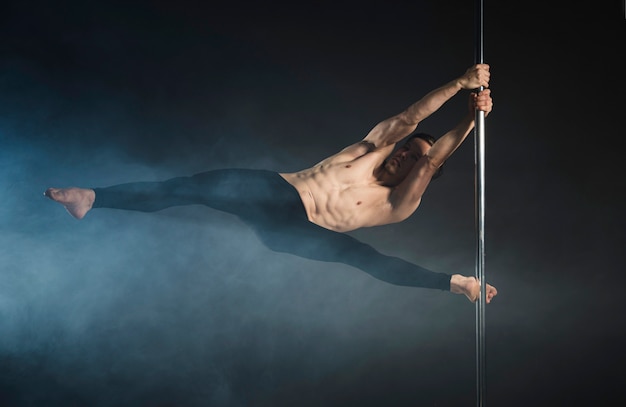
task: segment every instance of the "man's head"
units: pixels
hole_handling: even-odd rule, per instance
[[[406,177],[414,165],[421,157],[425,155],[436,140],[432,135],[424,133],[414,133],[407,138],[387,159],[385,163],[385,168],[387,172],[401,179]],[[443,167],[440,167],[431,179],[435,179],[441,175]]]
[[[431,147],[436,141],[436,138],[429,134],[425,133],[415,133],[407,137],[406,143],[407,142],[415,138],[419,138],[426,141]]]

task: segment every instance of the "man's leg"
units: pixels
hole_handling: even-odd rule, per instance
[[[313,224],[306,219],[303,209],[301,216],[296,213],[292,213],[289,220],[284,218],[285,211],[275,215],[282,217],[262,224],[256,219],[247,221],[267,247],[274,251],[288,253],[301,257],[318,261],[342,263],[352,266],[369,274],[375,278],[394,285],[420,287],[450,291],[451,276],[443,273],[437,273],[399,258],[382,254],[369,245],[362,242],[346,234],[331,231]]]
[[[348,235],[327,230],[308,221],[297,191],[275,172],[256,170],[215,170],[188,177],[180,177],[161,182],[143,182],[123,184],[105,188],[86,189],[74,188],[57,189],[53,188],[46,191],[46,196],[64,205],[71,214],[80,219],[92,208],[102,207],[151,212],[174,206],[200,204],[237,215],[254,229],[267,247],[274,251],[290,253],[300,257],[321,261],[343,263],[364,271],[378,279],[392,284],[446,290],[465,295],[472,301],[476,300],[479,287],[473,278],[434,272],[401,259],[380,253],[370,246]],[[488,302],[496,293],[494,287],[488,286]]]
[[[256,232],[267,247],[274,251],[288,253],[301,257],[319,261],[341,263],[352,266],[367,273],[377,279],[394,285],[437,289],[465,295],[472,302],[476,302],[480,296],[480,285],[476,277],[457,274],[451,275],[432,271],[402,259],[380,253],[372,247],[346,234],[332,231],[322,228],[305,220],[301,222],[295,219],[289,222],[283,222],[279,225],[252,225]],[[497,293],[496,287],[486,284],[487,303],[491,302]]]
[[[81,188],[50,188],[44,193],[47,197],[62,204],[72,216],[81,220],[91,208],[109,208],[147,212],[154,212],[174,206],[200,204],[238,215],[254,212],[258,205],[267,205],[275,200],[271,183],[284,182],[276,172],[260,170],[226,169],[205,172],[187,177],[179,177],[157,182],[133,182],[102,188],[85,189]]]

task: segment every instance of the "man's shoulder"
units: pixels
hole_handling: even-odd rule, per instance
[[[386,157],[390,154],[393,149],[393,145],[381,147],[376,146],[375,144],[369,141],[363,140],[359,142],[347,147],[338,154],[339,155],[345,153],[351,155],[353,159],[357,159],[363,157],[367,155],[378,155]]]
[[[373,143],[366,141],[361,141],[346,147],[337,153],[322,160],[315,166],[324,166],[348,163],[354,163],[364,161],[373,161],[378,164],[382,163],[389,154],[391,150],[386,148],[378,148]]]
[[[346,147],[336,155],[352,155],[354,159],[364,155],[376,150],[375,144],[365,140],[363,140]]]

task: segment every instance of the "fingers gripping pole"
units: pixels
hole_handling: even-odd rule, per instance
[[[486,282],[484,270],[485,258],[484,232],[485,220],[485,149],[484,112],[476,110],[475,116],[475,188],[476,232],[476,277],[480,283],[480,297],[476,304],[476,351],[477,385],[477,407],[485,407],[485,392],[486,388],[485,375],[485,316],[486,294]],[[483,0],[475,0],[476,4],[475,17],[475,63],[483,63]]]

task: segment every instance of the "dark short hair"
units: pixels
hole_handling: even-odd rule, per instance
[[[438,140],[433,136],[427,133],[414,133],[410,135],[406,138],[405,144],[413,139],[417,138],[421,139],[425,141],[431,146]],[[441,176],[443,172],[443,163],[437,170],[433,176],[432,178],[433,180]]]
[[[415,138],[419,138],[428,142],[431,146],[436,142],[436,138],[433,136],[429,134],[425,133],[415,133],[408,136],[408,137],[406,141],[407,142]]]

